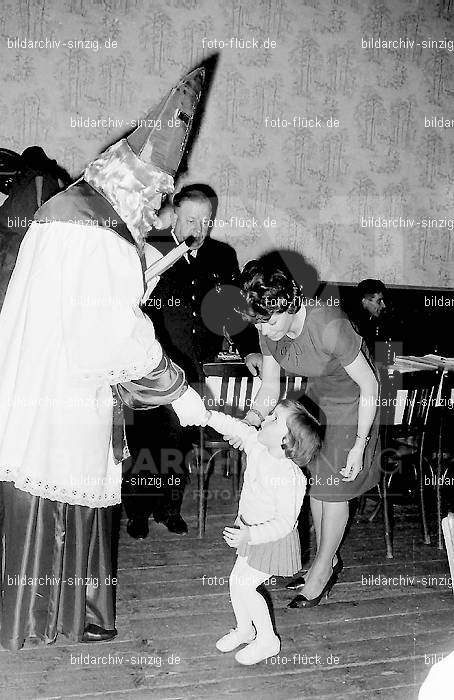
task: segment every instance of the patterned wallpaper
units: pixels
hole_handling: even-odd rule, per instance
[[[3,0],[0,21],[2,52],[0,75],[3,97],[0,109],[1,145],[16,150],[38,143],[75,177],[92,157],[125,132],[125,124],[143,116],[185,71],[219,50],[219,60],[202,127],[192,152],[185,181],[205,181],[213,186],[221,199],[214,236],[235,246],[241,264],[260,252],[277,246],[297,249],[313,262],[324,280],[354,282],[371,275],[392,284],[454,287],[454,54],[451,0],[209,0]],[[109,126],[83,126],[86,120],[110,119]],[[42,48],[22,48],[24,42],[40,40]],[[433,118],[446,120],[431,126]]]

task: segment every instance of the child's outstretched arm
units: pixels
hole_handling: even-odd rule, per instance
[[[224,436],[228,438],[234,437],[242,440],[244,450],[247,453],[250,448],[257,444],[257,430],[240,420],[216,411],[209,411],[210,417],[208,420],[208,425]]]

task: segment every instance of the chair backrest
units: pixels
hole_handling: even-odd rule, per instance
[[[451,585],[454,594],[454,514],[450,511],[447,516],[442,519],[442,527],[448,559],[451,577]]]
[[[222,411],[229,415],[236,417],[243,414],[252,404],[255,396],[261,385],[260,378],[252,376],[243,362],[216,362],[203,364],[206,391],[204,397],[206,408]],[[304,393],[304,378],[296,376],[288,376],[281,374],[281,398]]]
[[[261,383],[261,379],[252,376],[244,363],[240,362],[220,362],[216,363],[206,363],[202,366],[205,377],[205,390],[204,401],[207,409],[218,410],[235,417],[241,416],[252,404]]]
[[[402,425],[413,430],[425,429],[428,423],[429,417],[436,403],[436,398],[441,376],[439,372],[427,371],[419,371],[421,372],[410,373],[406,375],[403,387],[407,392],[402,420]]]
[[[281,375],[281,380],[282,398],[286,398],[291,395],[294,394],[294,395],[303,394],[305,389],[305,378],[299,376],[295,376]]]
[[[442,380],[440,384],[440,388],[437,395],[437,405],[441,406],[446,409],[452,409],[454,405],[454,370],[444,370],[442,376]]]

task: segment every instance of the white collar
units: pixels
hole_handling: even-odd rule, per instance
[[[295,321],[298,320],[297,327],[295,331],[294,330],[290,336],[287,332],[288,337],[292,339],[299,337],[301,334],[306,320],[307,314],[306,306],[302,305],[300,309],[295,316]]]

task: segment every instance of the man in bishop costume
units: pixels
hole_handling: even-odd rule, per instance
[[[119,396],[132,407],[144,409],[170,402],[183,425],[202,423],[205,412],[202,400],[187,384],[182,370],[169,359],[155,336],[152,320],[139,309],[144,290],[145,234],[160,223],[157,214],[164,196],[171,193],[203,86],[204,68],[199,68],[187,75],[131,135],[117,142],[86,167],[82,179],[41,206],[24,238],[0,316],[0,474],[3,563],[0,568],[2,589],[0,644],[13,651],[28,643],[52,643],[60,632],[73,641],[109,640],[115,636],[114,587],[112,580],[111,535],[112,507],[121,502],[121,451],[112,415],[117,414]],[[145,126],[162,120],[160,130]]]

